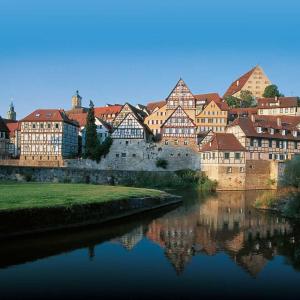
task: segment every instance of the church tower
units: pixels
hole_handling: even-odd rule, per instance
[[[7,119],[10,120],[16,121],[16,112],[15,112],[13,103],[11,102],[10,106],[9,107],[9,111],[7,113]]]
[[[75,95],[72,98],[72,109],[75,109],[82,108],[82,98],[79,94],[79,91],[77,90]]]

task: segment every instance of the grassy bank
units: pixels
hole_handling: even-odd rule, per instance
[[[165,195],[165,193],[157,190],[142,188],[138,188],[118,186],[93,185],[81,184],[62,184],[40,183],[0,183],[0,211],[9,210],[42,208],[61,207],[70,207],[77,205],[91,204],[132,198],[135,197],[144,197],[148,196],[155,197],[159,197]]]
[[[290,218],[300,219],[300,190],[290,187],[286,188],[281,188],[276,191],[268,191],[260,195],[255,201],[254,206],[259,209],[270,210],[278,212],[284,216]]]

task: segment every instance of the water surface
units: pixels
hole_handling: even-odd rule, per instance
[[[102,226],[22,238],[0,242],[0,299],[23,298],[86,298],[91,296],[105,298],[146,298],[185,299],[209,297],[255,299],[297,299],[300,294],[300,227],[277,215],[259,212],[252,208],[252,203],[260,192],[224,192],[205,197],[193,192],[185,192],[183,205],[140,215]]]

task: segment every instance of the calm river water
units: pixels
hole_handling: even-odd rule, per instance
[[[255,211],[251,206],[257,195],[264,192],[223,192],[216,195],[205,197],[193,192],[185,192],[183,205],[137,216],[111,224],[103,226],[49,234],[0,242],[0,299],[23,298],[33,299],[58,298],[86,298],[91,297],[133,299],[153,298],[172,299],[186,299],[207,297],[254,299],[299,299],[300,291],[300,227],[285,219],[272,214]]]

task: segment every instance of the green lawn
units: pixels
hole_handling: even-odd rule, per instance
[[[141,188],[137,188],[118,186],[95,185],[81,184],[62,184],[40,183],[0,183],[0,210],[10,210],[28,208],[36,208],[45,207],[64,206],[68,207],[79,204],[96,203],[104,202],[122,199],[127,199],[131,197],[148,196],[159,196],[165,193],[157,190]]]

